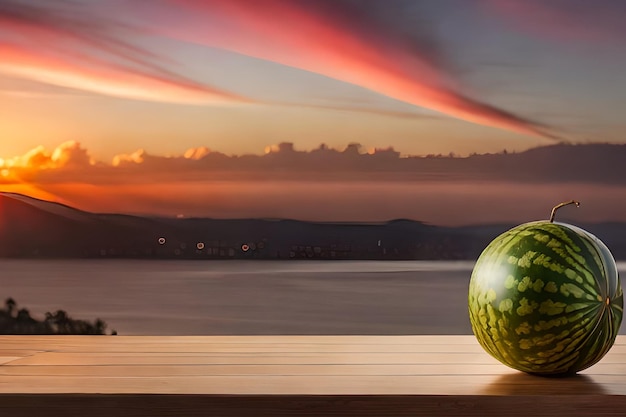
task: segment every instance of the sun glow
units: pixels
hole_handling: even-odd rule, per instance
[[[27,195],[36,198],[68,204],[72,203],[47,190],[43,189],[36,181],[38,171],[58,169],[68,169],[83,168],[96,164],[78,142],[68,141],[58,146],[51,151],[42,146],[34,148],[24,154],[8,158],[0,158],[0,192],[7,192]]]
[[[13,193],[26,195],[35,198],[51,201],[55,201],[60,202],[71,205],[71,203],[51,193],[46,191],[35,185],[23,183],[15,184],[1,185],[0,192]]]

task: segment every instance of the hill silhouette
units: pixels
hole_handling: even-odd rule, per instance
[[[402,219],[379,223],[333,223],[309,222],[285,219],[240,219],[172,218],[90,213],[55,203],[10,193],[0,193],[0,257],[29,258],[110,258],[185,259],[342,259],[435,260],[476,259],[484,247],[497,235],[514,226],[513,224],[483,225],[460,227],[440,227],[412,220]],[[578,225],[595,234],[607,244],[617,259],[626,259],[626,222]]]

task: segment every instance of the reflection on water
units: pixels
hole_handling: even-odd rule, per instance
[[[85,260],[0,260],[1,281],[0,298],[12,297],[28,308],[34,316],[62,309],[77,317],[100,318],[123,335],[138,334],[172,335],[233,334],[471,334],[467,311],[467,288],[474,262],[332,261],[193,261]]]

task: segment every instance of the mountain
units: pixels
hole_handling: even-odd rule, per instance
[[[107,257],[173,259],[322,259],[476,259],[484,247],[496,236],[514,225],[510,224],[469,226],[452,228],[429,225],[417,221],[402,219],[381,223],[326,223],[279,219],[248,219],[166,218],[90,213],[60,204],[11,193],[0,193],[0,257],[29,257],[102,258]],[[626,222],[579,225],[595,234],[609,246],[617,259],[626,259]]]

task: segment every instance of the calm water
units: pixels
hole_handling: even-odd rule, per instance
[[[34,317],[41,318],[46,311],[65,310],[74,318],[89,319],[101,318],[122,335],[298,334],[471,334],[466,308],[467,289],[473,262],[284,261],[160,261],[112,260],[0,260],[0,296],[3,300],[11,295],[21,307],[27,307]],[[626,264],[620,264],[620,271],[626,271]]]

